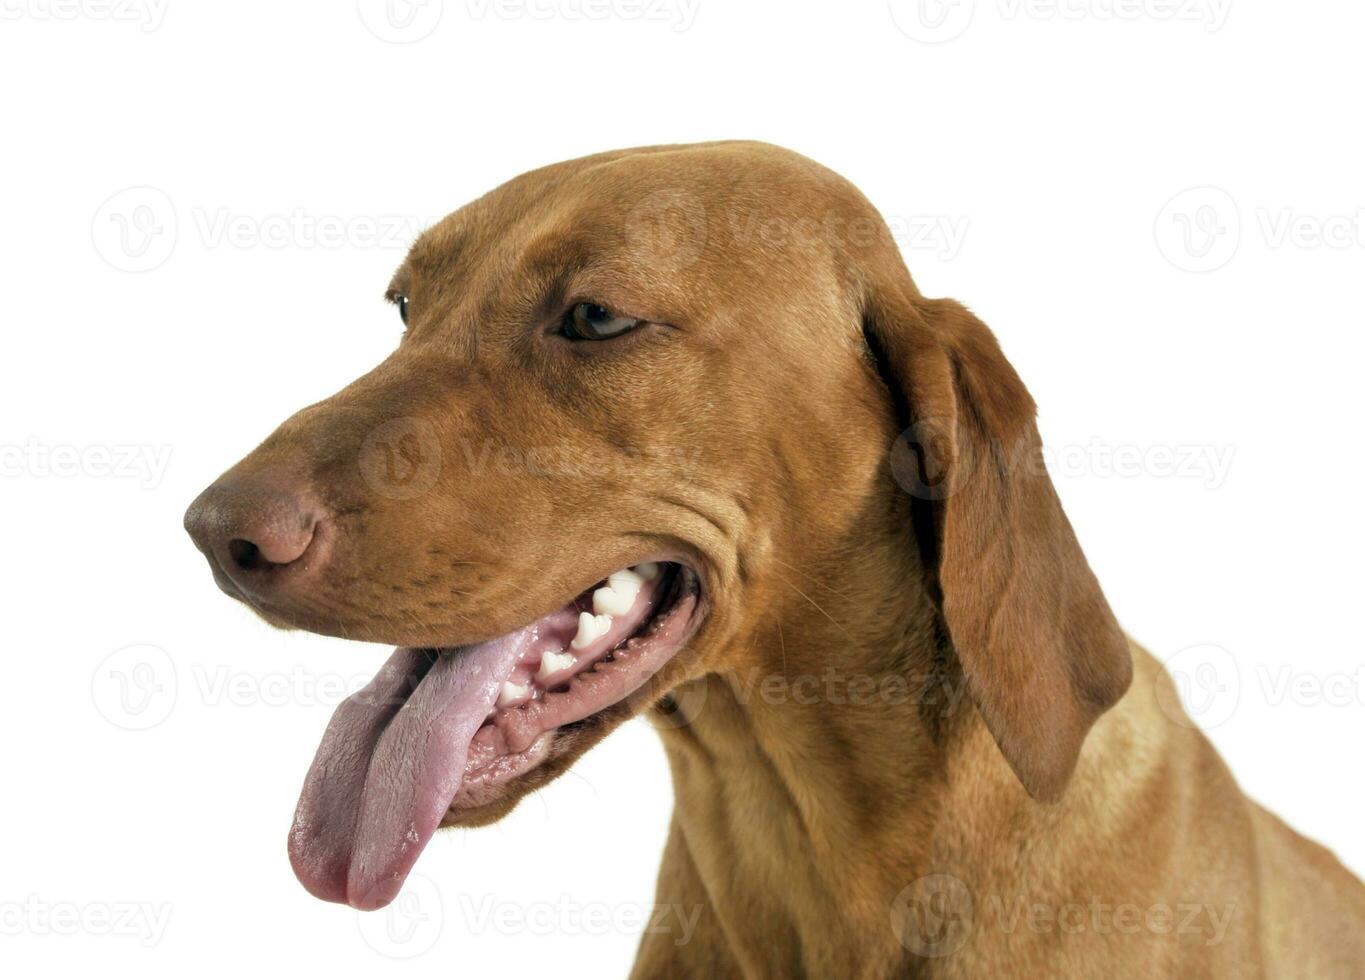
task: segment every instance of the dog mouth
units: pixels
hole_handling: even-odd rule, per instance
[[[444,820],[512,793],[515,783],[554,756],[565,737],[581,728],[622,719],[656,697],[649,682],[687,642],[702,618],[698,576],[683,563],[651,562],[617,570],[550,614],[503,636],[460,648],[398,648],[369,685],[337,707],[305,780],[289,837],[290,859],[298,879],[314,896],[368,910],[385,906],[396,896],[424,847]]]

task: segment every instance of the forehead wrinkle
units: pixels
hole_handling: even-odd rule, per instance
[[[511,247],[492,248],[470,257],[469,268],[458,288],[450,290],[442,299],[439,318],[447,324],[443,334],[459,355],[472,361],[478,355],[482,342],[503,335],[518,336],[544,316],[559,284],[553,264],[539,264],[528,267]]]

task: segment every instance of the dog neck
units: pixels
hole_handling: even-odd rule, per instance
[[[729,957],[748,975],[848,976],[904,971],[907,951],[890,928],[891,909],[906,887],[928,873],[950,842],[942,830],[964,801],[947,776],[966,772],[982,784],[969,794],[990,793],[1025,807],[1029,803],[985,732],[945,642],[927,591],[885,585],[923,580],[917,569],[873,563],[866,582],[846,573],[790,583],[799,603],[768,606],[784,610],[752,644],[755,654],[747,666],[708,676],[676,690],[670,712],[654,714],[669,755],[676,797],[672,835],[660,879],[659,905],[697,906],[717,924],[671,956]],[[839,581],[839,591],[819,586],[822,581]],[[774,966],[777,956],[796,958]]]

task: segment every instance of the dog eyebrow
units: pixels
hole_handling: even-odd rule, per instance
[[[406,258],[393,275],[384,293],[385,300],[392,303],[396,303],[399,296],[408,294],[411,286],[411,263],[410,258]]]
[[[526,275],[538,281],[548,283],[562,283],[589,265],[592,246],[583,236],[544,238],[530,244],[522,255],[521,263]]]
[[[563,304],[570,292],[574,281],[590,266],[592,244],[578,236],[556,236],[531,243],[522,253],[519,263],[523,280],[529,287],[527,293],[534,297],[530,307],[543,315],[553,312],[555,307]]]

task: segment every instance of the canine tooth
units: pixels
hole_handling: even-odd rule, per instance
[[[498,707],[503,707],[524,697],[527,692],[527,688],[516,684],[506,680],[502,685],[497,701]]]
[[[536,678],[542,681],[551,676],[570,667],[575,663],[575,659],[572,655],[565,653],[557,653],[551,650],[545,650],[542,654],[541,665]]]
[[[570,644],[573,649],[581,649],[606,634],[613,624],[612,616],[606,614],[596,615],[585,612],[580,613],[577,635]]]
[[[653,580],[657,575],[659,571],[659,567],[658,563],[650,562],[635,566],[633,571],[645,581]]]
[[[593,610],[595,614],[623,615],[629,612],[633,605],[638,589],[617,589],[611,586],[607,586],[593,591]]]
[[[635,598],[643,584],[643,580],[629,569],[614,573],[608,577],[608,587],[618,593],[629,604],[633,604]]]

